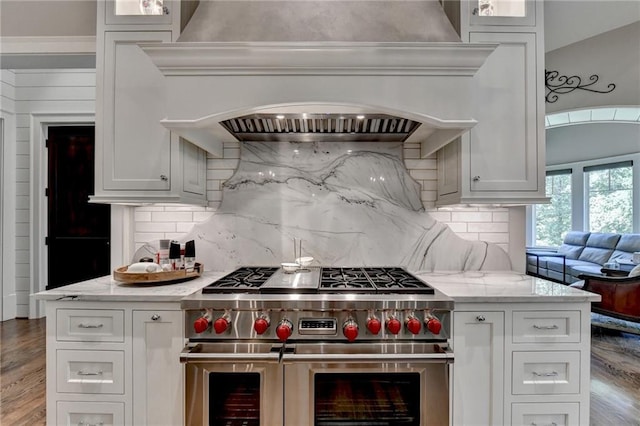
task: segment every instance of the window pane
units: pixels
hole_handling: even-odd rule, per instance
[[[535,205],[536,240],[535,244],[541,246],[558,246],[562,244],[564,234],[571,229],[571,174],[564,174],[560,175],[546,176],[546,196],[551,197],[551,204]]]
[[[585,172],[588,191],[588,229],[592,232],[632,233],[632,203],[633,199],[632,182],[632,166]]]

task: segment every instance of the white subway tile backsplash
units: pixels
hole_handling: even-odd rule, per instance
[[[495,222],[507,222],[508,224],[509,219],[509,215],[508,211],[506,212],[493,212],[492,215],[492,220]]]
[[[410,168],[409,172],[411,176],[415,179],[420,180],[436,180],[437,178],[437,172],[438,171],[434,170],[411,169]]]
[[[240,148],[238,147],[224,147],[223,150],[223,158],[228,159],[239,159],[240,157]]]
[[[508,243],[509,241],[509,234],[507,233],[481,233],[480,232],[479,237],[480,240],[495,243]]]
[[[467,223],[461,222],[449,222],[451,223],[447,223],[447,224],[452,231],[456,233],[466,233],[467,231],[471,231],[471,229],[468,229]]]
[[[163,206],[157,205],[148,205],[150,206],[146,206],[136,207],[136,211],[143,212],[161,212],[165,210]]]
[[[420,148],[416,148],[410,149],[405,148],[403,152],[403,154],[406,164],[407,159],[417,159],[421,158],[420,152]]]
[[[137,244],[137,242],[143,242],[141,243],[157,240],[164,239],[168,238],[165,233],[151,233],[135,232],[134,235],[134,240]]]
[[[202,206],[182,205],[165,205],[164,207],[164,211],[169,212],[189,212],[204,211],[206,207]]]
[[[189,232],[193,228],[196,223],[195,221],[193,222],[182,222],[176,223],[175,231],[176,233],[185,234]]]
[[[222,191],[218,190],[214,190],[210,191],[207,191],[207,200],[210,201],[221,201],[222,199]]]
[[[134,213],[134,218],[135,222],[149,222],[152,220],[151,216],[151,212],[147,211],[141,211],[137,209]]]
[[[405,159],[404,163],[408,169],[417,169],[432,170],[436,170],[437,168],[436,160],[430,159]]]
[[[223,169],[234,170],[237,168],[239,160],[235,159],[211,159],[207,161],[207,168],[218,169]]]
[[[432,209],[428,209],[428,212],[431,217],[436,220],[440,222],[451,222],[451,212],[449,211],[440,211]]]
[[[492,212],[471,212],[463,211],[465,212],[457,211],[452,211],[452,221],[461,222],[492,222]]]
[[[175,233],[177,222],[165,222],[153,221],[151,222],[141,222],[136,225],[136,232],[143,233],[165,233],[170,232]]]
[[[152,221],[163,222],[185,222],[193,220],[193,214],[190,212],[152,212]]]
[[[508,233],[508,223],[502,222],[492,222],[488,223],[478,222],[469,222],[468,225],[468,232],[491,233]]]
[[[204,212],[195,212],[193,218],[195,223],[196,222],[203,222],[209,219],[214,213],[214,211],[206,211]]]

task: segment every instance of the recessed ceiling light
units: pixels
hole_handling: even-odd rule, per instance
[[[303,113],[302,116],[302,117],[306,119],[307,117],[307,113]]]
[[[359,115],[358,114],[357,119],[361,119],[360,120],[365,118],[365,116],[363,115]]]
[[[283,115],[277,115],[276,118],[280,120],[285,118],[285,116]]]

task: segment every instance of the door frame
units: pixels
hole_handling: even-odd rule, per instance
[[[30,204],[31,217],[30,224],[30,239],[31,243],[30,258],[30,294],[34,294],[45,290],[47,285],[48,258],[45,242],[48,226],[48,215],[47,199],[45,195],[48,169],[45,143],[48,135],[48,127],[53,126],[95,125],[95,113],[32,113],[30,119],[31,135],[30,140],[30,187],[31,191]],[[44,301],[38,301],[30,295],[29,305],[29,318],[40,318],[45,316]]]
[[[15,217],[16,203],[16,173],[15,160],[16,156],[15,129],[15,116],[13,112],[0,109],[0,196],[2,201],[0,208],[0,321],[16,318],[17,312],[16,275],[16,259],[15,255],[16,235],[15,231],[16,225]]]

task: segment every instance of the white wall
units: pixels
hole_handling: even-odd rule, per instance
[[[31,214],[31,176],[34,171],[30,167],[32,150],[43,149],[39,141],[32,141],[34,115],[63,113],[78,114],[95,113],[95,70],[47,70],[15,70],[15,100],[16,121],[15,144],[16,191],[15,204],[15,272],[17,317],[29,317],[29,295],[33,287],[32,280],[32,270],[39,265],[32,265],[31,259],[34,255],[30,242],[32,231]],[[44,240],[39,247],[32,247],[36,250],[44,248]],[[32,196],[42,196],[42,189]],[[43,283],[37,283],[36,288]]]
[[[16,316],[15,252],[14,248],[15,234],[15,193],[16,189],[15,146],[15,74],[8,70],[0,70],[0,118],[2,122],[2,134],[0,138],[0,198],[1,202],[0,209],[0,292],[2,299],[0,306],[0,320],[12,319]]]
[[[640,105],[640,50],[639,46],[640,34],[640,21],[609,32],[547,53],[545,69],[549,71],[556,71],[565,76],[578,76],[582,78],[582,84],[588,84],[590,75],[599,75],[599,81],[589,88],[599,90],[606,90],[608,84],[613,83],[617,86],[611,93],[604,94],[594,93],[583,90],[576,90],[567,94],[559,95],[558,102],[545,104],[547,113],[569,110],[603,106],[635,106]]]
[[[546,129],[546,162],[547,166],[576,162],[636,153],[640,152],[640,123],[587,123]]]

